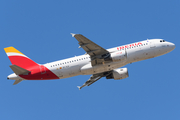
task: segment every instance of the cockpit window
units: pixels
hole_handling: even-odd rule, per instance
[[[160,40],[160,42],[167,42],[164,40]]]

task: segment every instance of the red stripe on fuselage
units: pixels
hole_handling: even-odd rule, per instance
[[[28,70],[31,71],[28,75],[18,75],[21,77],[27,80],[46,80],[55,79],[59,79],[59,77],[58,77],[52,72],[47,68],[45,66],[41,65],[36,65],[38,66],[32,66],[34,67]]]
[[[27,74],[29,75],[18,75],[21,77],[27,80],[46,80],[55,79],[59,79],[59,77],[58,77],[52,72],[47,68],[45,66],[37,64],[37,63],[30,59],[24,56],[9,56],[9,58],[12,64],[15,65],[16,65],[25,69],[31,72]]]

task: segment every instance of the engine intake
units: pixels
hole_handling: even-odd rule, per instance
[[[110,75],[106,76],[106,79],[110,79],[119,80],[124,79],[128,77],[129,77],[129,76],[127,68],[119,68],[121,69],[117,69],[113,70],[113,71]]]

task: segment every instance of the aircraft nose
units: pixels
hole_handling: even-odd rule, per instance
[[[170,46],[172,50],[174,50],[176,46],[175,45],[174,43],[170,43],[170,45],[168,46]]]
[[[175,44],[170,42],[167,43],[167,48],[168,52],[169,52],[175,49]]]

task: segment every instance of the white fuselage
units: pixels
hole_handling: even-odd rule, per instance
[[[153,39],[149,40],[141,41],[139,42],[122,46],[115,47],[110,49],[106,49],[111,53],[115,53],[120,54],[124,52],[126,53],[126,58],[120,61],[105,62],[105,63],[94,66],[91,66],[91,59],[89,55],[87,54],[74,57],[45,64],[43,65],[45,66],[55,74],[59,77],[59,79],[71,77],[79,75],[87,75],[99,73],[112,70],[126,65],[127,64],[139,61],[156,57],[167,53],[171,51],[175,48],[175,45],[172,43],[163,41],[162,39]],[[142,44],[137,44],[140,43]]]

